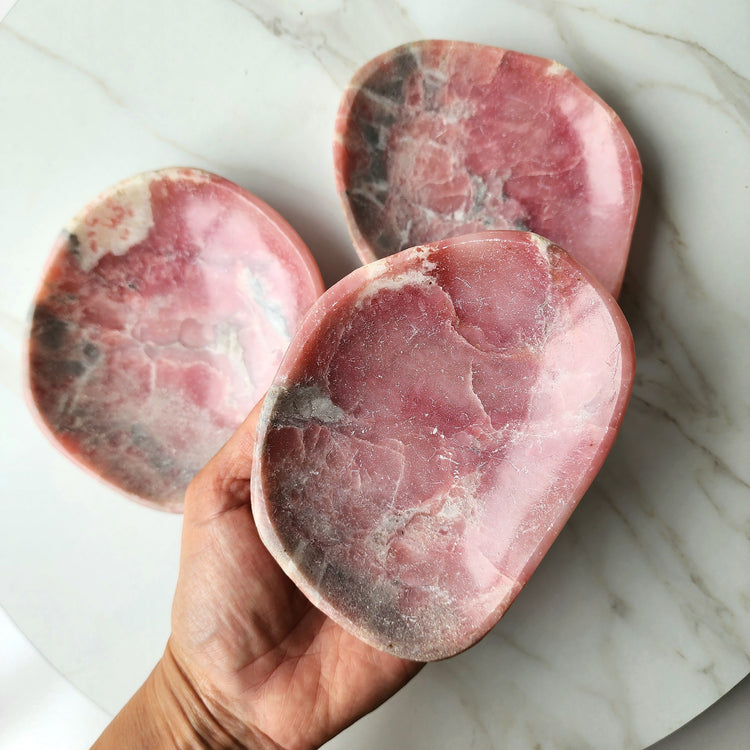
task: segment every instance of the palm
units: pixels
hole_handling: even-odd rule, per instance
[[[310,604],[285,575],[261,543],[252,517],[249,494],[250,460],[256,412],[192,483],[186,499],[180,574],[173,612],[173,632],[170,645],[180,665],[233,732],[249,725],[273,747],[298,748],[318,746],[391,695],[418,671],[420,665],[379,652],[353,637]]]

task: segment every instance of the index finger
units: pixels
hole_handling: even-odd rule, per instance
[[[186,491],[184,507],[184,523],[197,525],[208,522],[227,512],[250,504],[250,484],[252,468],[252,460],[257,422],[262,403],[262,398],[232,436],[218,452],[192,480]]]

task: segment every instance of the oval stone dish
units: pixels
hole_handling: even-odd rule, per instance
[[[489,631],[516,598],[600,468],[619,429],[633,384],[635,357],[631,332],[616,302],[596,279],[562,249],[535,234],[497,230],[446,240],[404,251],[356,270],[318,299],[290,345],[259,416],[252,480],[252,506],[261,539],[290,577],[312,602],[345,628],[373,646],[405,658],[434,661],[466,649]]]
[[[371,60],[356,73],[342,98],[335,127],[334,162],[338,189],[354,244],[364,263],[419,244],[483,230],[531,230],[560,245],[593,272],[614,297],[620,292],[641,191],[641,163],[635,146],[621,119],[605,102],[568,69],[552,60],[474,43],[439,40],[425,40],[402,45]]]
[[[229,437],[268,388],[284,352],[303,315],[324,289],[319,270],[303,241],[276,211],[233,182],[197,169],[171,168],[135,175],[108,189],[73,218],[56,241],[32,311],[28,358],[28,379],[31,401],[46,433],[68,457],[132,498],[164,510],[181,511],[184,491],[191,478]]]

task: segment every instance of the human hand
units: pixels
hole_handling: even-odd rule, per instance
[[[130,714],[149,722],[149,706],[157,706],[167,718],[164,726],[173,736],[207,744],[199,746],[267,748],[293,750],[318,747],[390,696],[418,672],[421,665],[380,652],[355,638],[314,607],[289,580],[260,541],[250,509],[251,462],[258,411],[257,407],[226,445],[192,481],[185,498],[180,570],[172,615],[172,632],[162,661],[132,703]],[[117,733],[117,718],[109,736],[120,736],[130,723],[125,716]],[[100,748],[117,746],[104,742]]]

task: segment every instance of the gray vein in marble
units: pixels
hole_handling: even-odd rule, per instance
[[[627,702],[624,688],[625,683],[618,675],[619,668],[616,664],[607,658],[609,651],[602,643],[602,658],[610,663],[608,674],[617,693],[613,696],[610,690],[609,695],[578,680],[576,675],[561,670],[544,657],[525,648],[515,639],[506,632],[502,632],[502,640],[511,648],[521,654],[530,662],[535,662],[544,670],[560,676],[570,683],[572,688],[583,696],[587,696],[604,705],[624,736],[631,740],[632,722],[628,716],[628,712],[623,709]],[[595,578],[609,596],[613,596],[612,592],[602,576],[596,573]],[[575,546],[582,550],[585,556],[590,559],[588,555],[574,532],[568,532]],[[631,741],[627,747],[634,747],[639,746],[637,742]],[[579,737],[579,741],[585,742],[584,737]]]
[[[528,716],[519,715],[511,708],[515,704],[527,705],[538,700],[538,696],[528,692],[528,685],[523,685],[514,677],[491,675],[488,680],[482,671],[492,660],[484,661],[480,665],[468,658],[459,658],[440,665],[449,672],[456,686],[455,693],[464,709],[471,718],[472,738],[473,743],[480,737],[487,741],[481,747],[492,748],[509,747],[521,749],[516,742],[510,742],[505,745],[496,745],[493,739],[509,735],[517,736],[513,729],[523,720],[526,743],[523,748],[548,748],[552,750],[601,750],[601,745],[595,748],[575,727],[558,725],[548,720],[539,712],[531,712],[535,717],[532,722],[524,721]],[[547,659],[525,649],[516,639],[506,635],[501,624],[491,637],[503,642],[503,650],[521,655],[537,665],[540,670],[569,684],[571,679],[571,672],[558,670]],[[492,709],[492,699],[485,693],[476,693],[477,685],[484,685],[483,691],[489,685],[502,689],[503,704],[493,715],[494,727],[492,732],[481,719],[482,714]],[[583,685],[573,684],[570,689],[580,695],[605,705],[618,721],[611,702],[601,694]],[[477,733],[477,722],[481,728]]]
[[[642,407],[650,408],[658,418],[671,420],[683,436],[710,458],[716,470],[721,471],[745,488],[750,488],[750,484],[695,435],[697,419],[706,420],[716,428],[738,427],[736,416],[724,401],[720,388],[717,384],[718,372],[710,378],[694,354],[695,343],[686,337],[674,319],[675,311],[658,296],[650,292],[645,284],[640,284],[637,298],[630,298],[627,287],[623,300],[635,332],[642,363],[637,373],[634,398],[640,398]],[[655,197],[654,190],[648,190],[649,202],[655,208],[658,225],[668,233],[668,239],[659,243],[659,250],[670,249],[687,298],[718,305],[727,319],[735,317],[741,324],[745,322],[737,311],[730,308],[731,301],[719,300],[702,282],[700,276],[692,267],[689,249],[676,223],[660,200]]]
[[[659,219],[663,221],[666,227],[671,234],[668,244],[679,264],[683,276],[683,280],[687,287],[702,295],[712,296],[702,283],[699,275],[690,262],[690,253],[688,243],[683,237],[677,222],[673,217],[664,202],[658,196],[656,191],[649,187],[649,193],[658,213]],[[750,327],[750,320],[744,318],[737,311],[729,309],[721,299],[717,301],[724,306],[724,315],[733,315],[739,318],[744,325]],[[730,416],[725,412],[728,419]]]
[[[641,746],[633,736],[634,717],[635,713],[630,705],[626,689],[626,682],[621,675],[621,666],[616,663],[616,650],[611,648],[611,630],[608,626],[599,648],[599,656],[607,667],[606,673],[610,681],[608,694],[588,688],[583,688],[593,696],[601,700],[608,706],[612,716],[616,718],[629,747]],[[571,538],[575,546],[589,563],[589,571],[596,582],[606,594],[610,605],[611,617],[621,620],[627,620],[631,629],[640,630],[631,615],[633,610],[632,606],[619,595],[606,579],[600,561],[594,558],[585,544],[585,538],[579,532],[577,520],[581,516],[574,514],[565,531]],[[607,504],[624,523],[626,530],[642,549],[642,544],[630,522],[611,505],[611,499],[600,485],[597,489]]]
[[[250,0],[229,0],[234,4],[249,12],[267,31],[275,37],[288,41],[296,47],[309,51],[320,64],[336,85],[342,85],[338,78],[338,68],[342,67],[353,72],[357,67],[355,61],[338,51],[328,40],[328,34],[313,25],[309,20],[310,16],[305,16],[303,11],[299,11],[299,19],[290,16],[285,19],[278,12],[278,5]]]
[[[717,57],[699,47],[703,54],[703,63],[717,88],[735,109],[743,121],[745,131],[750,132],[750,81],[734,71]]]
[[[639,82],[632,82],[624,87],[631,98],[640,93],[665,89],[674,92],[680,93],[703,102],[709,107],[719,111],[737,125],[741,129],[750,132],[744,119],[739,115],[736,107],[719,92],[719,96],[711,96],[692,87],[674,82],[658,81],[641,81]],[[614,71],[615,75],[619,75],[619,71]],[[621,111],[626,111],[621,107]]]
[[[728,611],[726,607],[708,590],[700,577],[694,570],[694,565],[684,550],[684,545],[678,534],[658,514],[647,498],[635,477],[631,476],[629,480],[630,494],[629,500],[635,504],[648,520],[649,525],[654,526],[669,548],[674,553],[687,577],[703,595],[715,602],[722,611]],[[652,553],[632,519],[632,511],[621,508],[616,501],[614,496],[603,488],[600,483],[597,492],[609,510],[618,520],[634,545],[640,552],[642,561],[651,569],[655,580],[662,578],[659,564],[652,557]],[[685,595],[672,582],[665,579],[663,583],[673,596],[675,603],[682,604]],[[615,595],[598,572],[594,572],[601,584],[610,594]],[[586,554],[592,564],[592,570],[597,571],[596,561]],[[682,660],[687,658],[680,650],[673,650]],[[695,618],[691,622],[695,627]],[[577,528],[574,522],[571,527]]]
[[[750,663],[750,646],[741,635],[741,629],[737,627],[737,615],[722,602],[707,583],[691,556],[687,543],[670,524],[668,515],[663,517],[641,487],[637,476],[631,474],[627,478],[628,493],[623,495],[619,504],[612,495],[602,489],[601,482],[597,484],[598,491],[607,506],[621,522],[631,541],[640,552],[641,560],[652,570],[654,580],[659,581],[685,616],[687,622],[699,637],[701,629],[707,630],[729,650]],[[658,562],[634,523],[633,507],[639,509],[666,544],[684,574],[684,578],[677,579],[664,575]],[[702,451],[706,450],[683,433],[677,422],[662,410],[655,410],[692,445]],[[722,684],[712,670],[706,670],[707,664],[698,664],[694,667],[711,678],[718,695],[722,693]],[[639,409],[643,403],[634,395],[631,408]],[[686,585],[694,588],[699,596],[688,596]],[[715,616],[709,623],[705,616],[707,606]],[[727,527],[742,533],[732,522],[728,520]],[[650,418],[653,413],[651,405],[647,405],[646,410]],[[712,647],[704,642],[705,651],[710,652]],[[687,657],[678,650],[673,649],[682,659]],[[621,508],[624,497],[628,504]],[[669,643],[664,645],[671,648]]]
[[[746,537],[750,543],[750,516],[745,519],[745,527],[741,528],[737,526],[735,520],[731,518],[726,507],[717,502],[702,477],[696,474],[695,479],[696,483],[706,500],[714,510],[717,516],[727,525]]]
[[[595,17],[603,21],[647,36],[677,44],[688,49],[705,70],[723,99],[715,99],[687,86],[663,82],[644,82],[629,86],[629,93],[662,86],[702,98],[710,105],[720,109],[745,131],[750,133],[750,81],[735,70],[726,62],[696,41],[683,39],[668,33],[646,28],[603,13],[598,8],[581,6],[555,0],[524,0],[519,4],[535,9],[550,19],[572,58],[583,68],[591,67],[581,54],[581,50],[586,48],[586,39],[578,31],[573,23],[565,23],[562,14],[566,9]],[[596,57],[596,68],[608,68],[618,77],[620,72],[605,59]],[[572,38],[573,34],[577,34],[576,42]],[[518,5],[520,0],[511,0]]]
[[[0,34],[4,31],[8,33],[23,44],[54,61],[59,63],[81,75],[95,84],[114,105],[123,110],[149,133],[159,140],[193,158],[199,159],[205,163],[224,166],[206,156],[192,150],[156,130],[142,117],[129,107],[128,103],[117,95],[102,78],[65,57],[59,54],[12,28],[6,22],[0,28]]]
[[[492,745],[492,735],[482,717],[482,713],[476,702],[466,695],[464,691],[460,691],[457,697],[463,709],[472,720],[472,741],[471,746],[474,746],[478,734],[482,739],[486,744]]]
[[[0,34],[5,31],[21,43],[54,61],[58,62],[94,83],[112,104],[123,110],[143,127],[147,132],[160,141],[205,164],[211,170],[217,172],[256,193],[263,199],[274,205],[288,219],[295,219],[293,223],[297,231],[300,231],[300,216],[290,216],[291,210],[284,205],[290,195],[301,195],[298,205],[320,205],[321,197],[310,192],[299,185],[259,170],[238,169],[238,162],[224,162],[193,150],[156,130],[143,118],[135,114],[126,101],[117,95],[103,79],[59,54],[12,28],[5,21],[0,28]],[[338,200],[333,195],[329,202],[338,212]],[[328,284],[338,280],[338,276],[332,279],[330,271],[327,275],[323,269]],[[331,252],[330,241],[326,240],[327,252]],[[319,265],[326,266],[325,262],[318,258]],[[352,257],[354,252],[347,247]],[[242,0],[229,0],[238,3]]]
[[[674,406],[696,417],[701,416],[711,419],[720,418],[727,425],[733,425],[733,418],[727,407],[721,400],[716,389],[696,362],[689,348],[667,316],[667,311],[655,298],[645,296],[644,302],[648,305],[648,315],[643,311],[641,303],[634,303],[633,310],[629,310],[633,326],[638,328],[638,343],[642,348],[647,342],[654,352],[643,362],[656,363],[667,372],[666,378],[658,379],[648,377],[641,372],[636,373],[636,393],[651,387],[674,400]],[[682,357],[682,366],[678,365],[669,354],[666,337]],[[696,382],[693,386],[688,381],[688,375]],[[649,341],[644,343],[644,336],[648,337]],[[634,310],[639,317],[632,315]]]
[[[404,41],[422,37],[419,31],[405,10],[396,0],[385,0],[377,6],[377,14],[367,16],[369,5],[341,0],[335,10],[320,13],[306,5],[304,10],[281,12],[279,5],[267,0],[228,0],[251,14],[270,34],[310,53],[322,67],[337,87],[343,89],[353,74],[367,59],[393,46],[393,38],[403,37]]]
[[[614,716],[618,717],[625,739],[624,746],[630,748],[643,747],[643,740],[634,734],[638,712],[629,697],[628,689],[630,685],[627,676],[620,676],[624,665],[617,660],[623,655],[616,648],[612,648],[611,638],[607,635],[600,644],[599,656],[610,679],[610,686],[606,692],[609,697],[607,701]],[[653,572],[653,578],[666,588],[666,594],[688,619],[693,629],[697,632],[704,618],[702,609],[684,605],[685,593],[664,577],[658,565],[651,559],[637,532],[624,512],[617,508],[610,498],[605,498],[606,505],[622,523],[626,531],[643,555],[642,559]],[[628,620],[629,631],[638,632],[640,640],[656,645],[665,652],[669,651],[686,663],[691,671],[704,675],[710,681],[716,698],[723,694],[722,685],[715,670],[715,662],[710,656],[711,647],[706,648],[705,659],[689,659],[662,634],[645,629],[634,620]],[[675,550],[675,534],[668,544],[682,559],[686,559],[679,550]],[[599,582],[609,593],[613,590],[598,573]],[[593,570],[597,570],[598,560],[586,554]],[[648,523],[660,522],[652,515]],[[668,533],[672,530],[665,526]],[[619,597],[615,594],[615,602]]]
[[[551,17],[559,15],[559,11],[567,9],[596,16],[606,22],[612,23],[646,35],[678,43],[695,50],[706,59],[712,59],[727,74],[739,82],[743,83],[745,87],[750,86],[750,82],[738,72],[721,59],[709,51],[697,41],[682,38],[669,33],[646,28],[619,18],[602,13],[598,8],[587,6],[581,6],[566,2],[559,2],[555,0],[523,0],[524,7],[532,4],[542,9]]]
[[[568,6],[577,10],[592,13],[605,21],[616,24],[642,34],[676,43],[691,50],[707,71],[717,88],[735,108],[744,122],[744,127],[746,131],[750,126],[750,81],[733,69],[730,65],[707,49],[696,41],[681,38],[671,34],[641,27],[617,18],[605,15],[597,9]]]
[[[712,463],[715,470],[720,472],[742,487],[750,490],[750,484],[736,473],[727,465],[725,461],[707,446],[692,435],[687,430],[674,414],[672,414],[660,405],[650,402],[639,393],[634,392],[631,399],[631,406],[638,408],[652,416],[656,417],[673,425],[684,439],[704,454]]]

